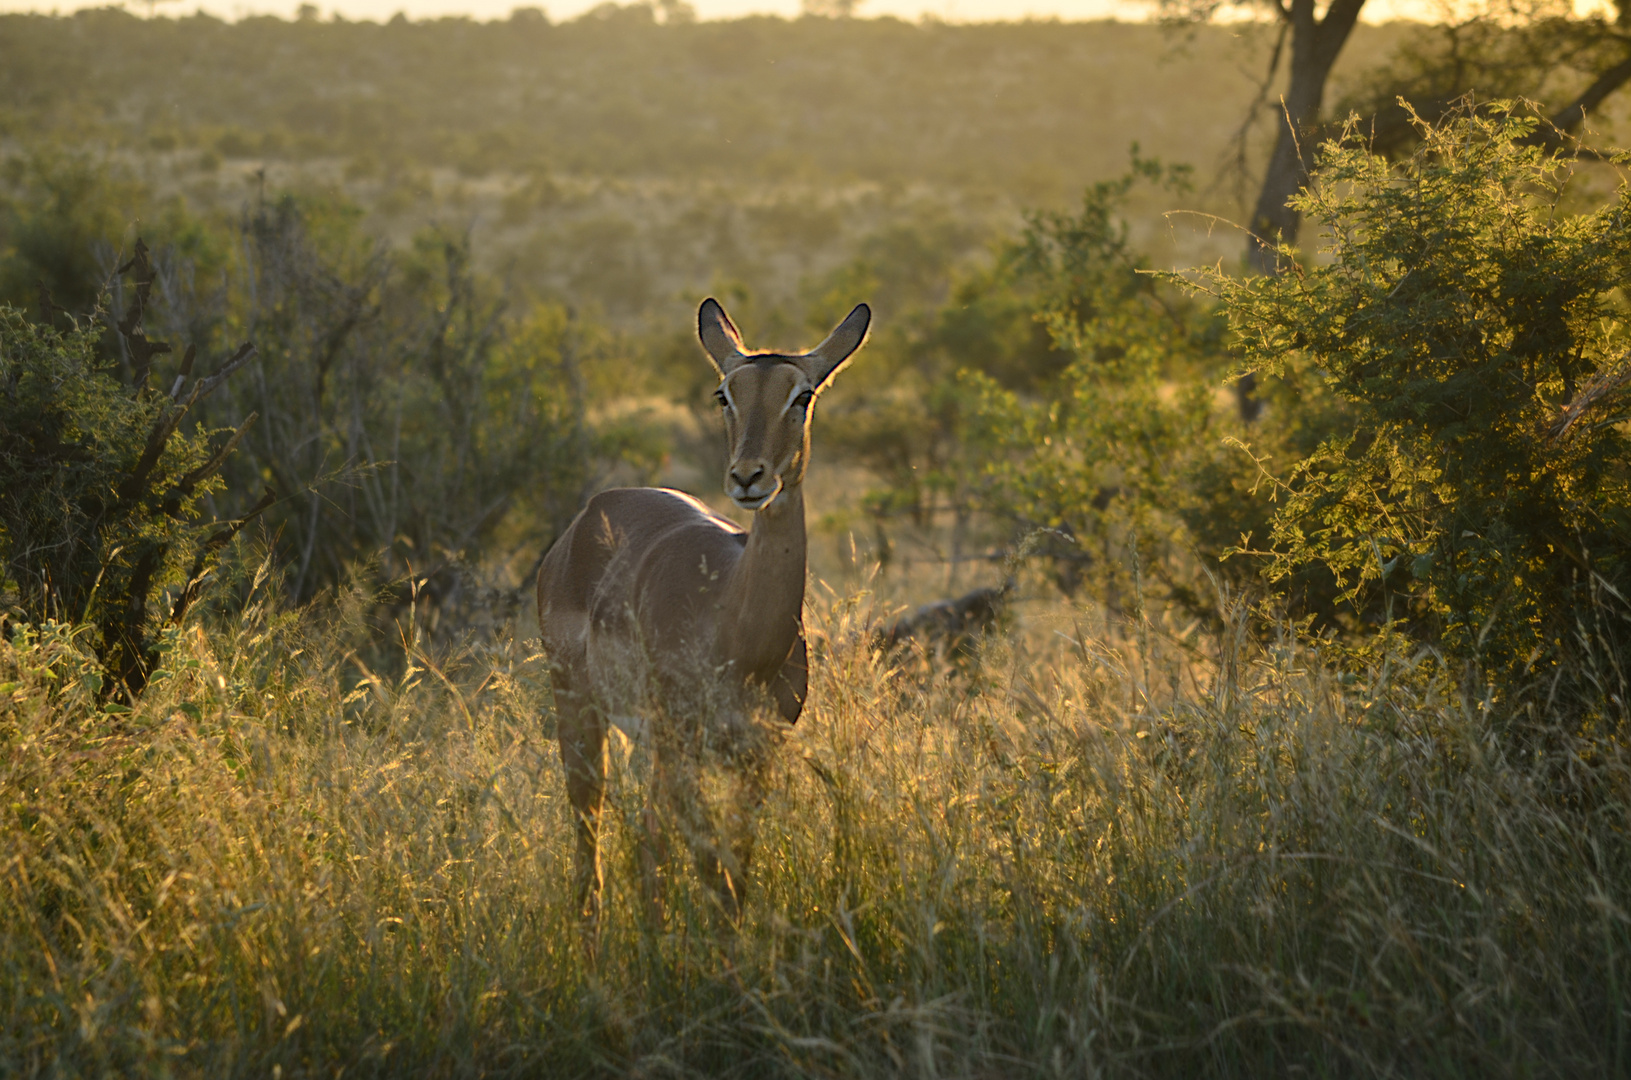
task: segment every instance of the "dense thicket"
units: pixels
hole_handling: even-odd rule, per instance
[[[159,374],[155,360],[178,352],[170,343],[148,338],[145,316],[155,278],[146,247],[139,242],[134,256],[119,272],[130,274],[129,304],[117,319],[100,310],[80,321],[60,311],[42,286],[36,324],[12,307],[0,305],[0,626],[10,631],[49,621],[93,627],[95,652],[104,669],[92,691],[134,700],[159,662],[165,632],[179,628],[214,570],[214,562],[248,519],[264,511],[276,498],[270,487],[232,521],[211,521],[206,508],[223,487],[219,471],[256,416],[247,416],[227,439],[198,422],[202,404],[254,355],[249,343],[213,364],[190,346]],[[110,334],[111,357],[100,347],[104,321]]]
[[[1626,334],[1631,257],[1631,192],[1626,188],[1595,212],[1569,212],[1562,203],[1571,169],[1527,141],[1538,121],[1495,112],[1493,118],[1458,116],[1439,126],[1420,125],[1420,147],[1398,167],[1369,151],[1357,133],[1324,149],[1313,182],[1295,203],[1321,231],[1330,263],[1305,265],[1282,249],[1289,270],[1273,278],[1210,277],[1237,337],[1243,364],[1342,402],[1343,416],[1311,454],[1278,466],[1271,580],[1315,561],[1331,570],[1344,590],[1337,608],[1382,633],[1399,632],[1436,647],[1512,691],[1527,677],[1547,688],[1539,709],[1557,711],[1560,680],[1589,679],[1588,696],[1619,696],[1631,553],[1631,445],[1625,441],[1625,385],[1631,381],[1631,339]],[[1283,393],[1280,406],[1296,411],[1297,398]]]
[[[1174,602],[1205,620],[1218,579],[1259,590],[1359,664],[1405,642],[1428,650],[1506,707],[1555,718],[1578,690],[1587,717],[1618,724],[1612,700],[1624,669],[1627,471],[1624,390],[1631,377],[1624,326],[1631,251],[1623,189],[1598,210],[1573,209],[1566,195],[1577,170],[1531,142],[1535,118],[1494,121],[1466,112],[1423,130],[1416,152],[1394,165],[1357,138],[1326,151],[1298,208],[1319,232],[1324,257],[1304,263],[1286,247],[1282,275],[1244,278],[1213,269],[1202,305],[1175,287],[1182,279],[1149,273],[1120,209],[1134,185],[1175,175],[1138,158],[1124,180],[1092,186],[1075,214],[1038,214],[993,264],[873,343],[887,373],[856,374],[878,382],[834,408],[835,437],[886,480],[870,507],[883,521],[939,521],[953,529],[953,549],[1041,554],[1068,591],[1082,585],[1114,609]],[[1269,409],[1251,424],[1218,401],[1230,369],[1261,374]]]
[[[184,252],[173,252],[178,269],[168,314],[173,322],[255,339],[265,355],[223,397],[221,408],[261,414],[228,477],[268,477],[295,497],[272,516],[291,564],[291,598],[299,602],[349,580],[362,566],[379,559],[385,579],[409,578],[434,601],[459,588],[459,566],[494,549],[492,540],[503,534],[507,551],[541,551],[620,461],[630,463],[639,479],[660,452],[659,437],[614,420],[596,424],[588,414],[596,399],[583,365],[606,360],[606,332],[557,305],[544,303],[512,309],[502,288],[474,273],[466,241],[435,230],[422,233],[403,251],[389,251],[361,232],[353,207],[286,198],[257,200],[237,220],[218,226],[217,244],[227,253],[214,282],[200,282]]]
[[[431,230],[404,251],[392,252],[361,232],[354,207],[290,197],[257,200],[237,218],[171,216],[168,242],[138,249],[101,295],[80,281],[68,297],[91,308],[67,311],[42,283],[32,313],[0,303],[0,615],[29,624],[45,619],[96,624],[99,651],[117,683],[139,691],[165,627],[179,625],[221,550],[248,516],[259,516],[292,604],[354,585],[392,608],[414,604],[422,628],[464,634],[476,613],[502,616],[519,602],[519,592],[470,594],[488,578],[513,587],[591,491],[616,475],[642,480],[663,453],[663,434],[629,417],[591,417],[607,397],[607,364],[617,347],[605,328],[556,304],[533,304],[511,311],[502,289],[473,272],[464,240]],[[103,180],[80,183],[68,167],[63,198],[28,208],[8,270],[31,269],[36,237],[75,236],[101,222]],[[235,379],[214,378],[212,356],[233,351]],[[238,429],[228,443],[211,430]],[[104,254],[118,239],[101,235]]]

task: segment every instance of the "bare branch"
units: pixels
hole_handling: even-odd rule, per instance
[[[1609,398],[1631,381],[1631,350],[1627,350],[1612,368],[1594,375],[1572,400],[1561,408],[1558,415],[1547,430],[1552,445],[1560,442],[1582,416]]]
[[[177,378],[169,395],[172,400],[178,400],[180,393],[184,386],[186,379],[190,376],[196,356],[196,345],[189,344],[184,356]]]
[[[258,413],[252,412],[224,445],[206,462],[186,475],[165,498],[164,511],[172,516],[179,512],[181,500],[191,495],[196,486],[218,470],[258,418]]]
[[[278,494],[269,486],[264,489],[263,496],[243,517],[231,522],[224,528],[211,535],[200,550],[195,560],[186,584],[173,607],[170,620],[172,624],[179,624],[202,591],[207,577],[206,564],[209,558],[234,539],[244,526],[276,503]]]
[[[250,342],[244,342],[235,353],[212,374],[198,383],[189,399],[189,403],[205,398],[229,377],[252,359],[256,354],[256,347]]]
[[[1289,13],[1281,6],[1282,18],[1267,68],[1251,103],[1246,110],[1239,126],[1230,139],[1231,152],[1227,152],[1213,190],[1231,176],[1242,186],[1248,173],[1248,138],[1260,114],[1268,102],[1281,62],[1290,28]],[[1244,192],[1237,187],[1237,201],[1244,201]]]
[[[139,392],[145,386],[151,370],[153,357],[172,352],[169,343],[148,340],[143,322],[155,276],[149,257],[149,251],[143,240],[138,237],[133,257],[116,271],[119,275],[134,272],[135,290],[125,315],[115,326],[124,339],[133,359],[133,389]]]
[[[194,403],[206,396],[255,355],[255,346],[247,342],[210,377],[196,384],[186,401],[176,408],[164,407],[155,423],[143,452],[131,474],[120,486],[118,493],[122,500],[130,501],[140,497],[170,438]],[[184,368],[190,369],[191,364],[184,360]]]
[[[136,500],[142,495],[149,477],[156,466],[171,436],[188,410],[191,402],[178,408],[165,407],[155,422],[143,452],[132,472],[119,487],[118,494],[122,501],[129,502]]]

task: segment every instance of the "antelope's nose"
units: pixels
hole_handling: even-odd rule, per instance
[[[730,478],[741,489],[748,490],[764,476],[765,470],[764,465],[757,465],[749,475],[745,475],[734,466],[730,470]]]

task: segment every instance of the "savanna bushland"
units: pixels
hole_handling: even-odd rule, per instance
[[[672,3],[601,8],[561,25],[528,8],[499,23],[133,17],[119,10],[0,18],[0,1056],[6,1075],[1577,1076],[1631,1071],[1631,717],[1631,190],[1625,183],[1624,19],[1523,7],[1444,27],[1359,25],[1335,64],[1286,230],[1241,235],[1276,136],[1273,25],[923,24],[819,17],[700,22]],[[873,339],[818,407],[811,478],[810,703],[775,755],[741,919],[680,863],[657,909],[640,896],[646,748],[614,737],[599,948],[584,947],[550,679],[528,593],[543,553],[591,493],[614,484],[673,483],[718,505],[723,448],[693,314],[706,292],[722,296],[752,343],[806,345],[859,300],[875,308]]]

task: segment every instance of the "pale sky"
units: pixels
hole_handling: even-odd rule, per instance
[[[861,0],[857,13],[861,17],[891,15],[913,21],[930,14],[951,21],[987,21],[1035,17],[1080,20],[1111,18],[1138,20],[1146,17],[1152,5],[1134,0]],[[566,21],[597,5],[601,0],[313,0],[325,17],[334,11],[351,20],[385,21],[400,11],[413,20],[448,15],[465,15],[481,20],[504,18],[516,6],[541,7],[553,21]],[[300,0],[154,0],[158,14],[173,16],[201,9],[222,18],[233,19],[254,13],[291,17]],[[792,18],[800,13],[801,0],[690,0],[702,19],[727,19],[753,14],[772,14]],[[0,12],[68,12],[87,7],[109,6],[101,0],[0,0]],[[148,0],[130,0],[122,5],[137,14],[147,14]]]
[[[1148,17],[1155,5],[1142,0],[861,0],[857,13],[862,17],[892,15],[912,22],[929,15],[953,22],[968,22],[1054,18],[1068,21],[1113,18],[1135,21]],[[541,6],[555,22],[568,20],[596,5],[601,0],[312,0],[326,18],[336,11],[347,19],[385,21],[400,11],[412,20],[462,14],[480,20],[503,18],[516,6]],[[158,14],[174,16],[200,9],[227,20],[261,13],[292,17],[299,0],[151,0]],[[702,19],[727,19],[752,14],[770,14],[793,18],[800,13],[800,0],[690,0]],[[1440,0],[1370,0],[1364,8],[1365,21],[1378,22],[1407,17],[1432,22],[1443,6]],[[69,12],[80,8],[106,6],[105,0],[0,0],[0,12]],[[140,15],[149,12],[149,0],[133,0],[121,5]],[[1576,0],[1577,10],[1607,6],[1599,0]]]

